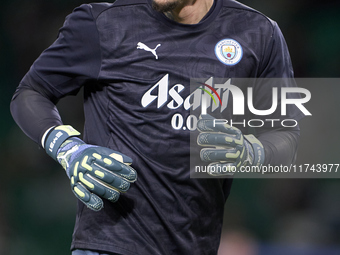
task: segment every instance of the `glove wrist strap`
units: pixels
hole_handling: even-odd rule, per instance
[[[252,164],[252,166],[259,166],[263,164],[264,162],[265,155],[264,152],[264,148],[261,142],[253,135],[244,135],[244,138],[250,143],[252,147],[254,152],[254,156]]]
[[[62,125],[54,128],[48,135],[45,142],[45,152],[55,160],[57,159],[57,154],[58,150],[62,143],[70,137],[77,136],[81,134],[71,126],[69,125]]]

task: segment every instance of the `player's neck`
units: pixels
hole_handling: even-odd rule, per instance
[[[188,1],[185,1],[186,3],[182,5],[170,12],[166,12],[165,15],[169,18],[179,23],[186,24],[195,24],[199,23],[208,12],[212,6],[214,1],[215,0],[192,0]]]

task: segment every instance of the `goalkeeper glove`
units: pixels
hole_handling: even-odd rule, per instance
[[[198,135],[197,140],[198,145],[203,146],[209,146],[210,148],[201,149],[200,156],[201,160],[207,162],[211,162],[208,167],[208,173],[213,176],[228,175],[232,175],[243,166],[260,166],[264,161],[264,151],[263,146],[259,140],[253,135],[243,135],[240,130],[227,124],[225,120],[218,120],[209,115],[203,115],[197,124],[197,128],[201,133]]]
[[[132,182],[136,181],[137,177],[136,171],[128,165],[132,164],[132,159],[122,154],[111,149],[87,144],[80,139],[74,136],[80,135],[80,133],[71,127],[62,125],[56,127],[50,131],[46,138],[45,147],[46,153],[62,165],[71,181],[71,188],[76,197],[81,201],[89,208],[95,211],[100,211],[103,207],[103,202],[101,197],[113,202],[118,200],[120,193],[128,190]]]

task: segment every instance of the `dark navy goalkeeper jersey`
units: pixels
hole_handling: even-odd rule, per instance
[[[231,77],[292,77],[293,73],[285,41],[276,23],[260,13],[237,2],[228,0],[217,0],[209,12],[200,23],[193,25],[180,24],[153,10],[148,0],[118,0],[113,4],[101,3],[82,5],[67,17],[56,41],[36,60],[31,69],[22,81],[53,100],[78,92],[80,88],[84,88],[84,100],[85,122],[84,139],[87,143],[108,147],[130,156],[134,161],[132,165],[138,173],[138,181],[131,186],[130,190],[122,195],[117,203],[105,202],[104,209],[98,212],[92,211],[79,202],[72,244],[72,248],[99,250],[127,255],[212,255],[217,253],[221,231],[224,204],[229,194],[231,179],[191,179],[189,168],[189,135],[193,128],[190,115],[190,78]],[[268,100],[265,95],[256,102],[267,110],[271,105],[271,93]],[[287,118],[299,118],[299,111],[291,111]]]

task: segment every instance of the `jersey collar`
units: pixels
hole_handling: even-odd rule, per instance
[[[151,8],[152,12],[156,19],[164,23],[170,27],[172,28],[176,28],[178,29],[191,31],[196,30],[202,29],[211,24],[218,14],[222,6],[222,4],[223,0],[214,0],[214,2],[212,6],[208,12],[200,22],[196,24],[185,24],[179,23],[166,17],[164,14],[159,12],[152,9],[152,0],[148,0],[149,4],[150,9]]]

